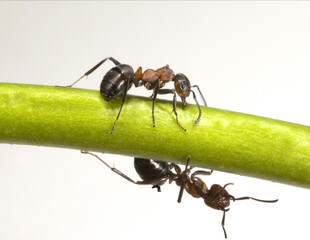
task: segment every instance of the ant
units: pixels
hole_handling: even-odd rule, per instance
[[[187,167],[191,158],[188,157],[185,171],[186,176],[183,177],[183,182],[182,182],[179,194],[178,202],[181,202],[181,200],[184,189],[188,191],[192,196],[197,194],[203,199],[205,204],[210,207],[217,210],[223,211],[223,215],[221,224],[223,229],[225,238],[227,238],[227,234],[224,226],[225,224],[225,215],[229,208],[226,208],[230,205],[230,201],[247,200],[251,199],[257,201],[267,203],[274,203],[278,201],[278,199],[274,200],[263,200],[247,196],[236,198],[228,193],[226,189],[227,185],[233,185],[233,183],[226,183],[223,187],[217,184],[213,184],[209,190],[206,185],[200,178],[196,177],[197,174],[200,174],[198,170],[190,175],[190,171],[193,169],[192,165],[188,170]]]
[[[123,173],[119,170],[109,165],[105,161],[95,154],[87,151],[82,150],[81,153],[88,154],[92,155],[98,159],[111,170],[127,180],[132,183],[139,185],[153,185],[152,188],[156,188],[159,193],[161,190],[161,186],[168,180],[169,184],[174,181],[175,181],[178,186],[181,186],[183,183],[185,178],[188,178],[188,172],[187,168],[182,172],[180,167],[177,164],[156,160],[140,158],[134,157],[134,166],[137,173],[143,181],[135,181]],[[212,171],[209,172],[205,171],[197,171],[191,175],[199,174],[210,175]],[[193,194],[194,197],[199,197],[198,194]],[[175,173],[171,170],[174,169]]]
[[[196,87],[198,90],[204,102],[204,105],[207,106],[206,102],[198,86],[199,85],[191,85],[187,77],[183,74],[176,74],[170,69],[168,65],[165,66],[156,70],[148,69],[142,73],[142,67],[139,67],[135,73],[133,68],[126,64],[122,64],[112,57],[107,57],[101,61],[85,73],[73,83],[67,86],[61,86],[65,88],[70,88],[83,78],[88,76],[108,60],[112,61],[116,65],[106,73],[101,82],[100,89],[100,93],[104,100],[108,102],[120,97],[122,94],[122,102],[117,116],[111,129],[110,134],[113,134],[116,123],[121,113],[124,104],[126,100],[127,93],[133,84],[137,87],[144,85],[149,90],[153,90],[152,98],[153,100],[152,111],[153,127],[155,127],[154,107],[157,94],[174,94],[173,101],[173,110],[175,114],[177,124],[185,131],[187,130],[179,123],[176,108],[176,93],[182,98],[182,109],[187,105],[185,98],[188,97],[191,91],[199,111],[199,115],[197,119],[193,124],[196,124],[199,120],[201,116],[201,110],[195,94],[191,87]],[[169,81],[174,81],[175,89],[160,89]]]
[[[223,215],[221,223],[224,233],[225,238],[227,238],[227,234],[225,228],[225,217],[226,213],[229,209],[230,201],[247,200],[253,200],[266,203],[273,203],[278,201],[278,199],[274,200],[262,200],[247,196],[236,198],[227,192],[226,187],[234,183],[225,184],[223,187],[217,184],[213,184],[209,190],[207,186],[197,175],[211,175],[214,170],[208,171],[199,170],[190,174],[194,166],[189,166],[190,157],[188,157],[185,170],[181,171],[180,167],[177,164],[154,160],[134,157],[134,166],[136,171],[142,180],[143,181],[135,181],[130,178],[119,170],[111,166],[98,156],[88,151],[80,151],[83,153],[92,155],[98,159],[114,172],[132,183],[140,185],[153,185],[152,189],[156,187],[159,193],[161,191],[160,186],[164,184],[168,180],[169,184],[173,181],[175,181],[176,185],[180,187],[179,195],[177,200],[180,204],[183,195],[184,189],[192,196],[195,198],[203,198],[205,204],[210,207],[217,210],[223,211]],[[174,169],[175,173],[171,171]]]

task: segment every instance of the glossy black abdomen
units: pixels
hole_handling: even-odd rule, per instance
[[[105,101],[110,101],[119,97],[124,93],[126,86],[125,78],[129,80],[134,74],[133,68],[128,65],[122,64],[121,64],[114,67],[107,72],[103,78],[103,79],[100,86],[100,92]],[[132,83],[130,80],[129,83],[128,89],[131,87]]]
[[[136,171],[140,177],[141,179],[145,180],[149,180],[149,181],[158,179],[166,177],[169,174],[171,167],[170,163],[159,161],[154,160],[150,159],[136,158],[134,160],[134,166]]]

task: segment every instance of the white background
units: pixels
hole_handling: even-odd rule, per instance
[[[168,63],[177,72],[184,72],[194,84],[198,84],[205,95],[209,106],[268,117],[306,125],[310,124],[309,104],[310,54],[310,5],[305,2],[242,2],[235,2],[76,2],[0,2],[0,81],[49,85],[64,85],[69,84],[102,59],[111,56],[134,67],[157,68]],[[0,240],[43,239],[59,240],[70,239],[224,239],[221,224],[222,213],[207,207],[201,199],[194,199],[186,194],[181,204],[176,203],[178,188],[174,184],[163,186],[161,194],[147,186],[135,186],[111,172],[98,161],[75,150],[30,146],[0,144]],[[205,180],[209,186],[214,183],[224,184],[230,182],[236,183],[228,189],[231,194],[239,197],[248,195],[264,199],[280,198],[277,204],[266,204],[253,201],[244,201],[233,203],[226,217],[226,228],[229,239],[309,239],[309,190],[225,173],[216,172]],[[105,159],[136,180],[131,158],[124,156],[103,155]],[[76,86],[81,88],[98,89],[102,76],[113,64],[108,63],[90,77]],[[133,89],[129,93],[149,96],[145,89]]]

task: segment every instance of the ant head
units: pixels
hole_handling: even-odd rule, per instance
[[[186,100],[185,100],[189,95],[191,91],[191,85],[189,80],[184,74],[178,73],[178,75],[177,73],[173,79],[175,88],[175,89],[177,93],[181,98],[182,102],[182,107],[184,108],[187,104]]]
[[[212,185],[205,198],[205,203],[210,207],[215,209],[224,211],[228,211],[228,209],[226,209],[230,204],[230,200],[234,200],[234,197],[229,194],[225,189],[228,184],[224,185],[224,187],[221,186],[217,184],[213,184],[215,185]]]

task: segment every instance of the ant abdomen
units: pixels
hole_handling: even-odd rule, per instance
[[[129,84],[125,81],[123,80],[130,78],[133,74],[133,70],[131,66],[123,64],[119,65],[114,67],[105,74],[101,83],[100,88],[100,92],[105,101],[111,101],[111,100],[119,98],[120,96],[124,94],[124,92],[131,88],[133,82],[129,82]],[[126,88],[127,85],[127,90]]]
[[[172,165],[166,162],[153,160],[151,159],[135,158],[134,161],[134,166],[136,171],[140,177],[142,179],[146,181],[152,181],[163,178],[163,181],[159,181],[156,185],[161,185],[165,183],[172,167]]]

